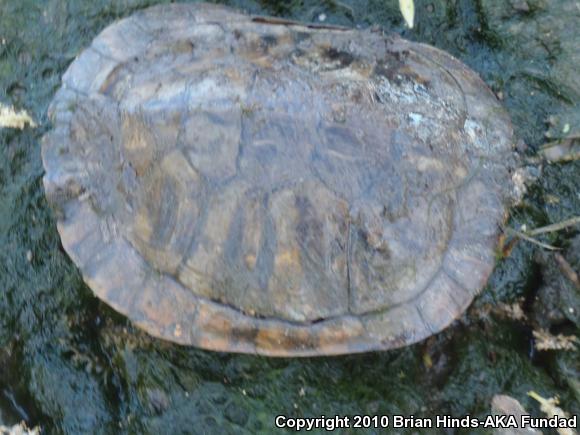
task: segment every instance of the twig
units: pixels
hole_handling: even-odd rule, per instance
[[[546,244],[537,240],[530,236],[529,236],[525,233],[516,230],[511,228],[505,228],[505,232],[512,235],[516,236],[531,243],[535,244],[549,250],[559,250],[562,248],[555,247],[551,245]]]
[[[557,145],[559,141],[566,140],[573,140],[580,139],[580,133],[572,133],[568,135],[567,136],[554,138],[554,140],[545,144],[540,147],[540,149],[544,149]]]
[[[577,139],[561,139],[546,144],[539,149],[539,154],[544,158],[550,162],[556,163],[572,161],[580,159],[580,144],[576,143]]]
[[[580,281],[577,273],[573,269],[566,259],[560,254],[556,252],[555,259],[558,264],[560,271],[578,288],[580,288]]]
[[[572,218],[553,224],[531,230],[525,233],[530,236],[535,236],[541,234],[558,231],[565,228],[576,225],[580,224],[580,215]]]

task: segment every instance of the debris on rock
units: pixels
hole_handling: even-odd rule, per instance
[[[36,427],[32,429],[29,429],[24,422],[20,422],[22,423],[9,427],[0,424],[0,435],[40,435],[40,428]]]
[[[544,398],[534,391],[529,391],[528,395],[540,403],[540,410],[550,417],[550,418],[556,416],[563,418],[569,418],[568,414],[558,407],[559,401],[557,397],[551,398],[548,399]],[[557,430],[560,435],[576,435],[576,433],[573,429],[567,428],[558,428]]]
[[[33,128],[36,127],[36,123],[32,119],[25,110],[17,111],[12,107],[8,107],[0,103],[0,128],[4,127],[9,128],[24,129],[26,125],[28,125]]]
[[[170,400],[166,393],[160,389],[156,388],[148,388],[146,392],[150,408],[156,413],[160,414],[167,410],[170,404]]]
[[[547,143],[542,146],[539,153],[548,161],[554,163],[565,162],[580,159],[580,141],[575,138],[572,137],[561,140]]]
[[[532,333],[535,339],[535,348],[540,351],[551,350],[575,350],[578,339],[572,335],[568,336],[563,334],[553,335],[548,331],[543,329],[535,330]]]
[[[491,405],[493,414],[498,415],[515,416],[518,421],[521,421],[521,417],[529,414],[517,400],[510,396],[506,395],[495,395],[492,400]],[[495,435],[542,435],[540,431],[528,427],[526,428],[499,428],[493,431]]]
[[[580,110],[575,108],[557,116],[553,115],[548,118],[549,129],[546,131],[545,135],[550,141],[543,145],[539,151],[540,155],[550,162],[554,163],[567,162],[580,159]]]
[[[522,307],[524,300],[523,298],[519,298],[518,301],[511,304],[501,303],[494,307],[494,312],[501,316],[504,316],[512,320],[522,321],[526,319],[526,315]]]
[[[549,252],[541,251],[534,257],[541,269],[542,283],[537,292],[532,306],[531,321],[540,328],[548,330],[553,326],[562,326],[568,321],[579,327],[580,323],[580,313],[576,307],[580,306],[580,296],[576,280],[580,266],[580,234],[571,240],[568,248],[559,255]]]
[[[399,0],[399,7],[402,15],[408,27],[412,29],[414,25],[414,15],[415,11],[414,6],[414,0]]]

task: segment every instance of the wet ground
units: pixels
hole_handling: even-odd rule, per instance
[[[155,2],[149,1],[0,0],[0,102],[26,109],[39,123],[38,129],[0,130],[0,423],[13,424],[21,420],[51,433],[271,433],[274,417],[279,414],[303,416],[369,414],[459,415],[487,415],[493,394],[511,394],[535,415],[540,415],[538,404],[525,393],[533,389],[545,397],[559,396],[562,408],[573,414],[580,414],[580,351],[535,351],[532,330],[542,328],[558,333],[580,335],[580,290],[567,278],[554,254],[528,242],[508,240],[504,255],[498,254],[498,265],[486,288],[463,317],[441,334],[419,344],[396,351],[333,358],[279,359],[212,353],[168,344],[148,337],[94,297],[60,246],[54,218],[44,200],[39,139],[49,127],[45,111],[67,66],[101,29],[112,21]],[[416,29],[405,29],[395,0],[265,1],[235,0],[227,2],[255,13],[273,14],[305,21],[320,21],[360,27],[377,26],[412,39],[429,42],[454,54],[477,71],[502,99],[511,115],[520,144],[529,158],[535,156],[548,129],[554,139],[580,133],[580,2],[569,0],[416,0]],[[542,166],[541,177],[532,185],[522,205],[512,210],[510,226],[533,228],[580,215],[580,161]],[[576,271],[580,270],[580,240],[577,227],[537,237],[544,242],[562,248],[559,253]],[[505,314],[505,304],[520,303],[527,318],[516,320]]]

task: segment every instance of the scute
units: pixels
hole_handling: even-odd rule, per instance
[[[205,177],[218,181],[222,181],[236,175],[236,162],[239,151],[239,147],[241,127],[241,110],[238,106],[235,110],[211,111],[194,110],[189,113],[183,123],[183,130],[178,139],[178,146],[182,148],[184,154],[193,167],[198,168],[203,172]]]
[[[70,66],[49,110],[55,128],[43,138],[44,185],[49,201],[58,211],[58,229],[64,246],[95,294],[154,336],[207,349],[279,356],[327,355],[385,349],[413,343],[445,328],[464,311],[492,271],[499,226],[511,201],[512,131],[508,116],[478,76],[454,58],[437,49],[375,32],[310,25],[248,16],[218,5],[157,5],[107,27]]]

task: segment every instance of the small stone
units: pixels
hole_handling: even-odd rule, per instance
[[[163,412],[168,409],[170,401],[165,392],[156,388],[151,389],[147,389],[147,396],[150,406],[157,414],[161,414]]]
[[[344,123],[346,120],[346,106],[343,104],[333,104],[331,108],[332,110],[332,118],[334,122],[340,123]]]
[[[528,147],[526,143],[521,139],[519,139],[516,143],[515,147],[518,152],[522,153],[526,151]]]
[[[519,421],[523,415],[529,415],[520,403],[515,399],[506,395],[497,395],[493,397],[491,404],[492,412],[495,415],[502,415],[515,416]],[[494,430],[493,433],[497,435],[522,435],[526,434],[531,435],[538,435],[542,433],[540,432],[528,427],[524,428],[503,428]]]
[[[324,13],[320,13],[322,14],[319,14],[318,19],[320,22],[324,22],[326,19],[327,18],[325,14]]]
[[[512,0],[511,2],[512,8],[518,12],[529,12],[530,8],[528,2],[525,0]]]
[[[26,253],[26,258],[28,262],[31,262],[33,257],[32,251],[30,250],[29,249]]]
[[[224,414],[225,418],[238,426],[243,427],[245,426],[249,418],[248,412],[242,407],[231,402],[225,407]]]

